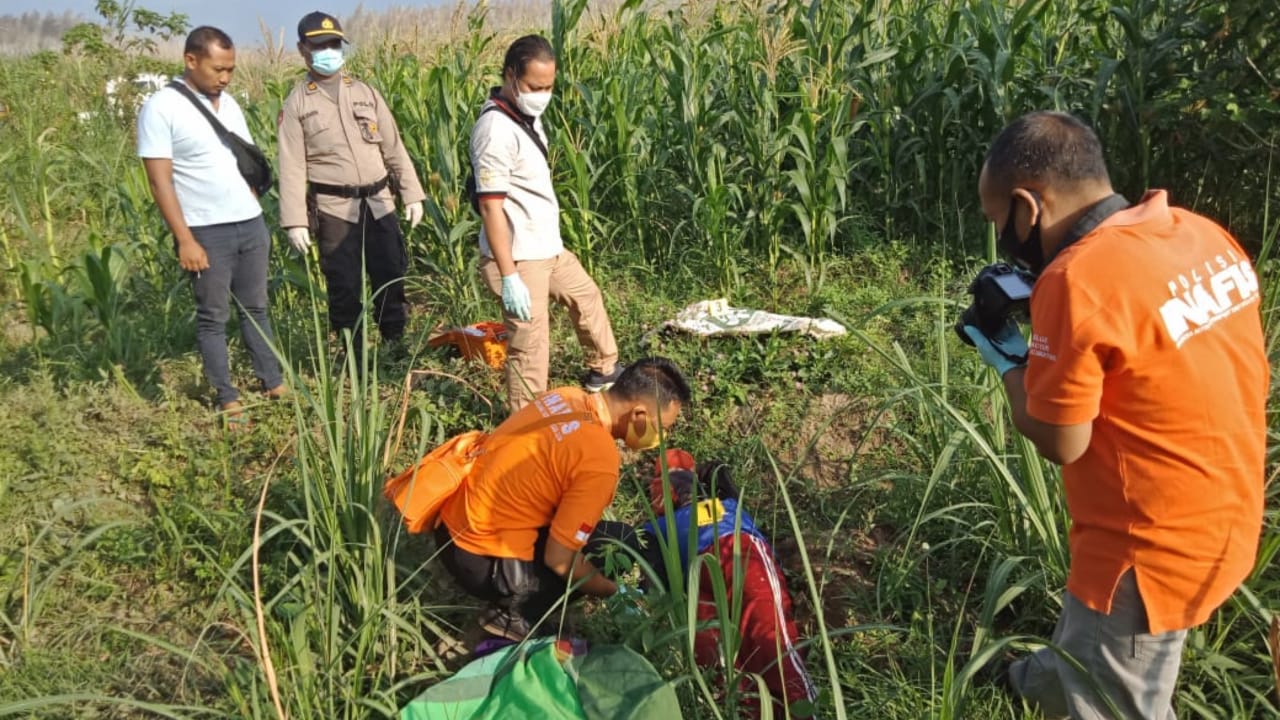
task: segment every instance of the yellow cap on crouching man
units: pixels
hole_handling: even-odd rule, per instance
[[[334,38],[348,42],[337,19],[331,15],[319,11],[315,11],[306,15],[299,21],[298,28],[299,40],[307,43],[322,42]]]

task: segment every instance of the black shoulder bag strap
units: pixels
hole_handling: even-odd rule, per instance
[[[1128,208],[1130,204],[1124,196],[1118,193],[1114,193],[1089,207],[1085,213],[1073,224],[1064,240],[1052,254],[1044,260],[1046,266],[1062,251],[1093,231],[1103,222],[1116,213]]]
[[[254,144],[230,132],[204,104],[200,101],[186,84],[179,80],[175,80],[168,85],[184,95],[201,113],[209,122],[221,142],[231,150],[237,162],[238,169],[251,189],[259,196],[264,195],[271,187],[273,180],[270,164],[261,150]]]
[[[480,114],[482,116],[491,111],[497,110],[510,119],[528,134],[542,154],[544,159],[548,159],[548,151],[546,146],[531,123],[526,121],[507,106],[505,102],[495,96],[492,103],[483,108]],[[469,173],[465,183],[465,191],[474,212],[481,213],[476,190],[474,171]]]
[[[174,88],[182,94],[199,110],[212,126],[221,141],[227,144],[230,132],[222,124],[212,112],[202,103],[198,99],[188,86],[182,81],[175,80],[170,83],[169,87]]]
[[[481,115],[494,110],[499,110],[525,131],[530,137],[543,155],[545,160],[548,156],[548,150],[538,133],[531,123],[526,121],[507,106],[505,102],[495,97],[493,103],[482,110]]]

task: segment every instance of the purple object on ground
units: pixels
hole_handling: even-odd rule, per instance
[[[489,637],[477,643],[473,650],[473,656],[478,659],[494,652],[504,647],[515,644],[515,642],[506,638],[496,637]]]

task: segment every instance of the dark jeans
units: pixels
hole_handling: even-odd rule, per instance
[[[525,561],[512,558],[499,558],[474,554],[453,543],[448,528],[442,524],[436,528],[435,536],[445,567],[467,593],[491,604],[520,614],[533,626],[537,625],[566,594],[568,583],[566,579],[554,573],[543,560],[550,528],[540,528],[535,544],[533,561]],[[603,573],[604,548],[616,541],[638,550],[636,530],[626,523],[601,520],[596,526],[582,552]],[[568,595],[572,601],[581,596],[581,592],[575,591]],[[548,632],[554,631],[553,624],[543,623]]]
[[[320,266],[327,280],[330,324],[335,331],[346,329],[359,330],[357,323],[361,315],[363,275],[367,271],[370,283],[369,292],[374,298],[375,320],[384,339],[397,339],[403,334],[407,318],[404,280],[408,266],[404,240],[394,211],[378,219],[373,217],[367,204],[362,202],[360,220],[356,224],[321,212],[318,217],[317,241],[320,252]]]
[[[196,336],[206,379],[217,390],[217,404],[222,405],[239,399],[239,391],[231,384],[225,325],[229,321],[231,300],[235,299],[238,309],[242,338],[249,353],[254,371],[264,390],[277,388],[283,381],[280,365],[270,347],[272,333],[268,315],[267,277],[268,259],[271,239],[262,215],[250,220],[191,228],[193,236],[206,252],[209,267],[198,273],[190,273],[196,304]]]

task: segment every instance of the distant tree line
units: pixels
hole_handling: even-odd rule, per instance
[[[60,13],[28,11],[21,14],[0,14],[0,55],[25,55],[44,50],[60,50],[62,46],[62,35],[73,27],[85,21],[84,16],[70,11]]]

